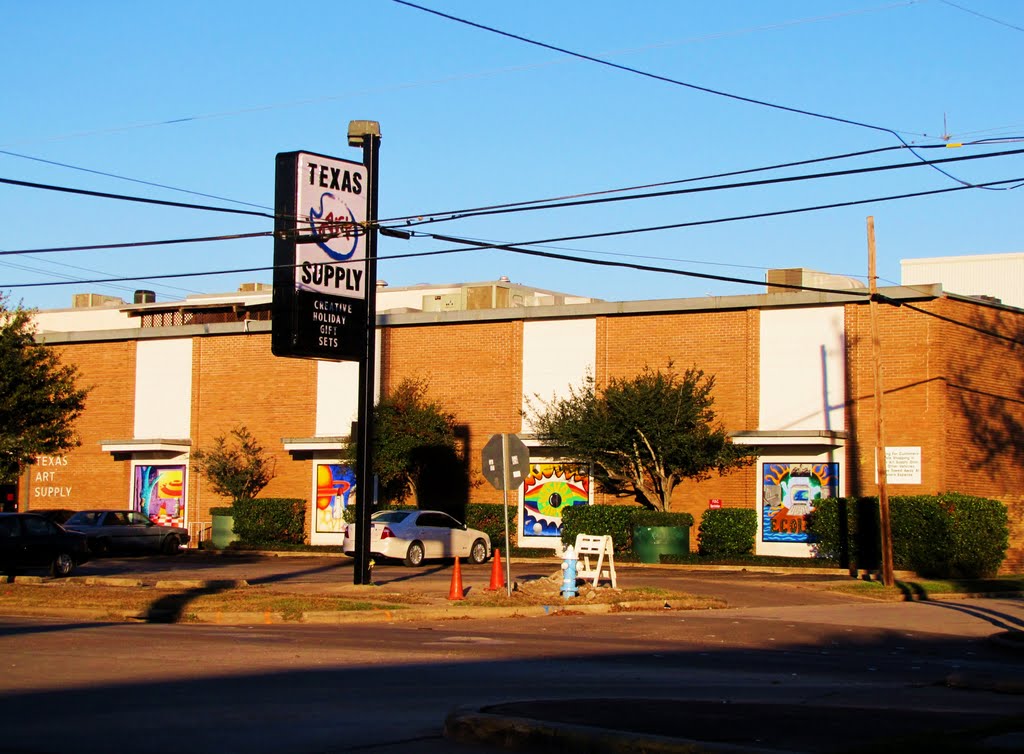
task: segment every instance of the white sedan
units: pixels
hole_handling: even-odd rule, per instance
[[[444,512],[421,510],[384,510],[374,513],[371,518],[370,548],[371,554],[384,558],[402,560],[406,566],[421,566],[426,559],[460,557],[476,564],[484,563],[491,554],[491,545],[489,537],[485,532],[469,528]],[[346,527],[345,552],[353,556],[355,548],[355,524],[350,524]]]

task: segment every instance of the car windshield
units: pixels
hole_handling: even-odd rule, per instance
[[[65,523],[70,526],[74,526],[78,525],[85,526],[94,526],[98,524],[100,517],[103,513],[92,511],[84,511],[73,514]]]
[[[371,520],[376,523],[395,524],[399,523],[408,517],[413,511],[381,511],[372,515]]]

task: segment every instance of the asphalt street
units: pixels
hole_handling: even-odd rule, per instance
[[[0,618],[0,708],[1,752],[64,754],[132,750],[141,754],[177,751],[324,754],[331,752],[483,752],[503,750],[491,739],[466,746],[442,737],[443,722],[455,711],[467,709],[607,726],[620,732],[618,752],[645,731],[675,736],[699,735],[749,746],[829,753],[837,742],[852,746],[869,734],[891,737],[938,726],[942,730],[989,723],[1021,712],[1024,657],[991,640],[1006,631],[1024,631],[1024,600],[1012,599],[879,603],[828,593],[809,585],[822,574],[736,573],[621,566],[622,585],[656,582],[726,599],[732,607],[721,610],[642,612],[594,616],[555,611],[532,618],[443,619],[333,626],[297,625],[108,624],[59,619]],[[351,562],[335,558],[192,558],[116,559],[88,564],[82,571],[197,577],[244,578],[273,588],[330,591],[351,584]],[[375,567],[374,580],[388,587],[447,592],[450,566],[430,565],[423,569]],[[512,564],[517,579],[554,571],[555,560]],[[485,586],[489,565],[464,570],[467,587]]]

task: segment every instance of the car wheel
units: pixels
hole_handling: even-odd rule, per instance
[[[425,555],[423,545],[418,541],[414,541],[409,546],[404,562],[405,565],[411,567],[418,567],[423,564]]]
[[[66,577],[70,575],[74,569],[74,561],[71,555],[66,552],[60,552],[55,557],[51,564],[50,571],[51,576],[56,577]]]
[[[166,555],[174,555],[180,552],[179,546],[180,542],[179,538],[175,535],[171,534],[166,537],[163,541],[161,549],[162,553]]]
[[[488,555],[486,543],[481,539],[477,539],[470,548],[469,561],[474,564],[483,564],[487,559]]]

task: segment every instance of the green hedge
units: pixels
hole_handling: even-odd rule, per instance
[[[294,498],[261,498],[236,501],[230,509],[234,519],[233,528],[240,541],[247,543],[271,543],[275,542],[297,544],[305,541],[305,516],[306,500]]]
[[[994,575],[1005,557],[1009,544],[1008,509],[998,501],[952,493],[935,496],[895,496],[890,499],[890,522],[892,535],[894,568],[913,571],[922,576],[946,578],[976,578]],[[819,501],[809,519],[808,525],[817,557],[835,558],[845,567],[876,571],[881,565],[879,509],[877,497]]]
[[[618,554],[632,553],[633,545],[633,531],[635,526],[669,526],[692,527],[695,519],[688,513],[673,513],[653,511],[629,506],[603,505],[572,506],[563,511],[561,541],[566,544],[574,542],[578,534],[607,535],[612,536],[614,551]]]
[[[720,508],[705,510],[702,515],[698,533],[698,553],[703,557],[717,558],[747,555],[753,553],[757,524],[757,512],[752,508]]]
[[[465,523],[470,527],[484,531],[490,537],[492,548],[500,549],[505,556],[509,555],[505,550],[505,526],[503,518],[505,505],[501,504],[468,504],[467,509],[467,519]],[[511,543],[515,543],[517,530],[515,516],[516,506],[508,505],[508,529]]]

